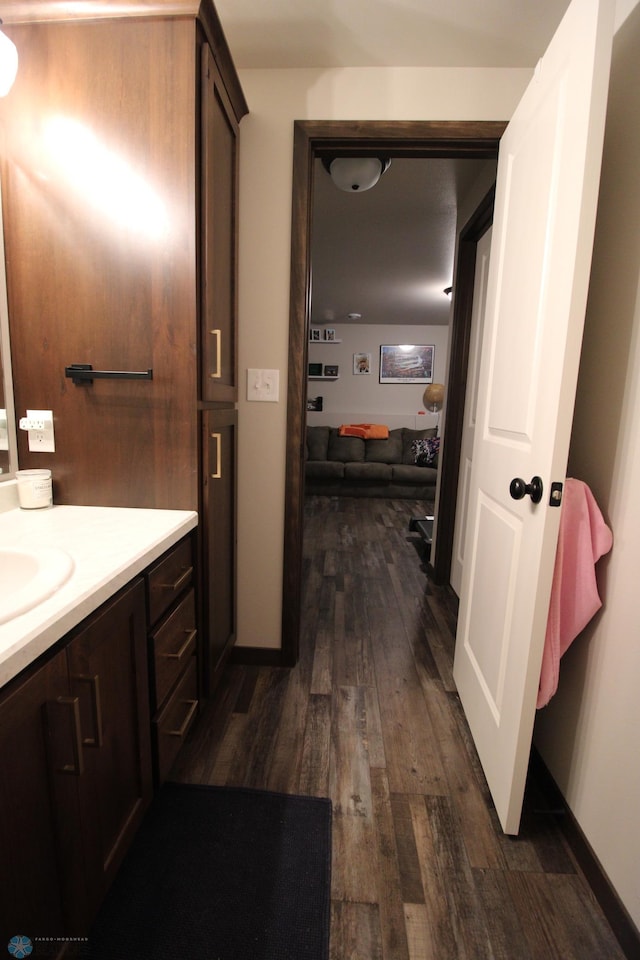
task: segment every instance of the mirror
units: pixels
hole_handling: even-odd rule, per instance
[[[2,216],[0,191],[0,482],[13,478],[17,469],[17,444],[13,396],[7,298]]]

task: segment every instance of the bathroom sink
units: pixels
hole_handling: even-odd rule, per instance
[[[71,556],[62,549],[45,547],[31,549],[0,549],[0,625],[34,608],[54,594],[70,577],[74,568],[74,562]]]

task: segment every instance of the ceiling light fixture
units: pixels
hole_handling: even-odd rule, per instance
[[[346,192],[363,192],[370,189],[376,185],[382,175],[390,167],[391,160],[387,158],[375,157],[339,157],[322,159],[322,163],[337,188]]]
[[[18,53],[15,44],[0,30],[0,97],[6,96],[9,92],[15,80],[18,66]],[[2,21],[0,18],[0,25]]]

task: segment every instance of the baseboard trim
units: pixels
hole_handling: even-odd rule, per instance
[[[282,649],[251,647],[245,646],[239,647],[235,646],[232,651],[230,657],[231,663],[249,666],[292,666],[285,661]]]
[[[531,751],[530,772],[550,808],[559,810],[563,813],[558,819],[559,826],[572,852],[624,953],[628,960],[636,960],[640,955],[640,933],[614,889],[549,770],[535,747]]]

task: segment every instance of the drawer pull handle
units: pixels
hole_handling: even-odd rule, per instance
[[[216,338],[216,357],[215,366],[216,372],[210,372],[209,376],[213,379],[217,379],[221,378],[221,329],[213,329],[208,332]]]
[[[194,568],[190,566],[184,570],[173,584],[160,584],[159,586],[163,589],[167,589],[176,592],[188,581],[191,576]]]
[[[188,729],[198,706],[198,700],[184,700],[184,704],[189,706],[185,719],[179,729],[166,731],[168,736],[183,737]]]
[[[177,652],[171,653],[163,653],[159,655],[163,658],[181,660],[197,633],[197,629],[183,631],[188,635],[182,646]]]
[[[71,763],[66,763],[62,760],[52,759],[53,768],[55,772],[79,776],[83,775],[83,758],[80,727],[80,720],[79,701],[77,697],[59,697],[54,701],[48,701],[44,704],[45,710],[45,724],[52,754],[58,753],[56,739],[59,745],[59,738],[55,736],[55,728],[60,722],[58,718],[64,713],[69,714],[70,711],[72,733],[71,750],[73,758]]]
[[[210,475],[212,479],[222,479],[221,464],[221,433],[211,433],[210,438],[216,441],[216,465],[215,472]]]
[[[79,684],[84,684],[89,685],[91,696],[91,704],[93,720],[94,737],[82,737],[82,745],[90,747],[102,747],[103,743],[103,731],[99,679],[98,675],[93,676],[87,675],[76,675],[72,677],[72,685]],[[79,690],[77,695],[80,696]]]

